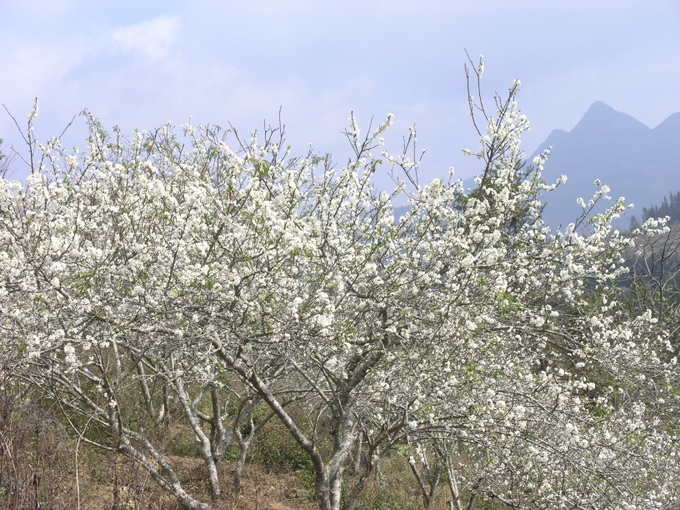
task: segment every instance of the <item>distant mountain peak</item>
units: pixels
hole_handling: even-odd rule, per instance
[[[651,129],[631,116],[618,111],[601,101],[596,101],[588,109],[582,118],[571,131],[553,130],[540,148],[552,145],[553,149],[542,173],[547,182],[555,182],[562,173],[568,176],[567,183],[545,197],[547,204],[544,214],[545,221],[551,226],[566,225],[576,219],[581,211],[576,201],[579,196],[587,200],[595,193],[594,179],[599,179],[610,188],[612,197],[626,196],[628,203],[634,203],[641,207],[660,202],[667,193],[680,188],[680,166],[675,149],[680,139],[680,112],[671,115],[655,128]],[[621,227],[628,220],[620,220]],[[602,211],[604,204],[596,211]]]
[[[585,115],[587,115],[592,112],[607,112],[620,113],[613,108],[602,101],[598,100],[593,102],[587,111]]]
[[[660,124],[653,130],[656,131],[662,131],[669,130],[675,133],[677,133],[680,128],[680,112],[678,112],[673,114],[668,117]]]
[[[586,133],[601,132],[604,127],[608,130],[643,131],[648,131],[649,128],[633,117],[627,114],[618,111],[603,102],[598,100],[593,103],[588,109],[583,117],[573,129],[571,133]]]

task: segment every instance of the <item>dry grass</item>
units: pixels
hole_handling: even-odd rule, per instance
[[[4,398],[0,400],[0,508],[13,510],[44,509],[77,509],[84,510],[117,509],[180,510],[180,506],[174,498],[162,490],[141,467],[121,455],[93,448],[71,436],[56,418],[56,414],[14,399]],[[254,444],[244,473],[241,494],[236,493],[232,481],[236,462],[226,457],[219,464],[223,496],[212,504],[216,510],[310,510],[318,508],[314,500],[312,470],[307,458],[280,423],[272,421],[261,432]],[[368,481],[359,501],[358,510],[414,510],[423,508],[422,499],[404,458],[396,454],[382,461],[382,477]],[[210,502],[210,493],[202,461],[190,452],[190,446],[179,429],[167,435],[167,449],[170,462],[180,477],[185,490],[198,499]],[[447,509],[445,489],[443,485],[435,509]],[[348,474],[346,494],[353,480]]]

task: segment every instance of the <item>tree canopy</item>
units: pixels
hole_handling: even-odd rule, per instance
[[[610,226],[626,207],[620,200],[604,213],[580,218],[563,230],[552,231],[541,222],[541,196],[558,186],[540,178],[546,152],[528,168],[521,165],[520,135],[529,127],[516,105],[518,81],[491,113],[470,96],[470,108],[481,135],[479,187],[470,193],[453,174],[421,186],[413,136],[407,137],[403,153],[390,155],[380,147],[392,118],[363,136],[353,115],[346,134],[356,156],[341,167],[319,153],[293,158],[278,126],[244,140],[236,131],[207,126],[166,127],[125,137],[118,131],[109,134],[87,113],[90,132],[84,152],[67,153],[54,138],[38,148],[25,183],[0,179],[0,329],[4,354],[24,381],[39,386],[70,413],[71,424],[89,441],[132,457],[187,508],[208,509],[212,503],[196,499],[183,486],[173,464],[152,441],[147,429],[168,410],[168,393],[192,431],[215,499],[224,493],[215,467],[234,434],[242,434],[249,404],[262,404],[279,419],[313,462],[319,507],[328,510],[355,506],[362,479],[347,487],[345,472],[357,443],[376,460],[398,446],[412,452],[414,471],[434,458],[446,475],[452,509],[493,499],[512,508],[676,508],[678,480],[676,432],[678,396],[676,359],[668,330],[650,310],[625,305],[616,280],[625,272],[623,253],[635,241]],[[291,403],[302,401],[314,419],[311,427],[290,411]],[[377,190],[375,174],[391,173],[395,183],[392,191]],[[646,236],[665,231],[664,223],[649,219],[640,229]],[[408,211],[396,218],[395,203],[408,201]],[[97,434],[83,426],[83,419],[97,425]],[[603,185],[594,202],[608,194]]]

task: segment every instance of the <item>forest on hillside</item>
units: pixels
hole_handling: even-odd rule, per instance
[[[643,208],[643,220],[645,221],[651,218],[659,218],[669,216],[671,224],[676,224],[680,223],[680,190],[674,193],[670,191],[668,197],[664,197],[662,203],[657,205],[653,205],[647,208]]]

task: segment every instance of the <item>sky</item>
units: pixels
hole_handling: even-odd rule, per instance
[[[222,0],[0,0],[0,51],[1,59],[0,102],[24,127],[36,96],[41,107],[34,129],[39,140],[59,135],[72,118],[86,108],[108,128],[119,126],[125,134],[137,129],[150,130],[163,124],[207,123],[234,127],[245,134],[282,119],[293,154],[306,154],[310,146],[317,152],[334,154],[340,164],[350,149],[342,134],[353,111],[364,131],[393,113],[396,121],[386,137],[389,148],[397,148],[413,123],[417,128],[419,148],[427,149],[421,168],[421,180],[445,177],[452,166],[462,179],[482,170],[477,159],[463,156],[462,149],[476,149],[479,141],[469,118],[464,68],[468,54],[474,59],[485,56],[484,94],[489,103],[494,93],[505,94],[516,78],[522,81],[518,104],[533,126],[522,142],[527,154],[534,152],[554,128],[571,130],[593,102],[600,100],[652,127],[680,109],[680,0],[419,0],[261,0],[257,2]],[[10,146],[25,152],[12,118],[4,109],[0,110],[0,133],[6,153]],[[79,116],[64,137],[67,144],[84,147],[84,119]],[[16,160],[12,176],[22,178]]]

